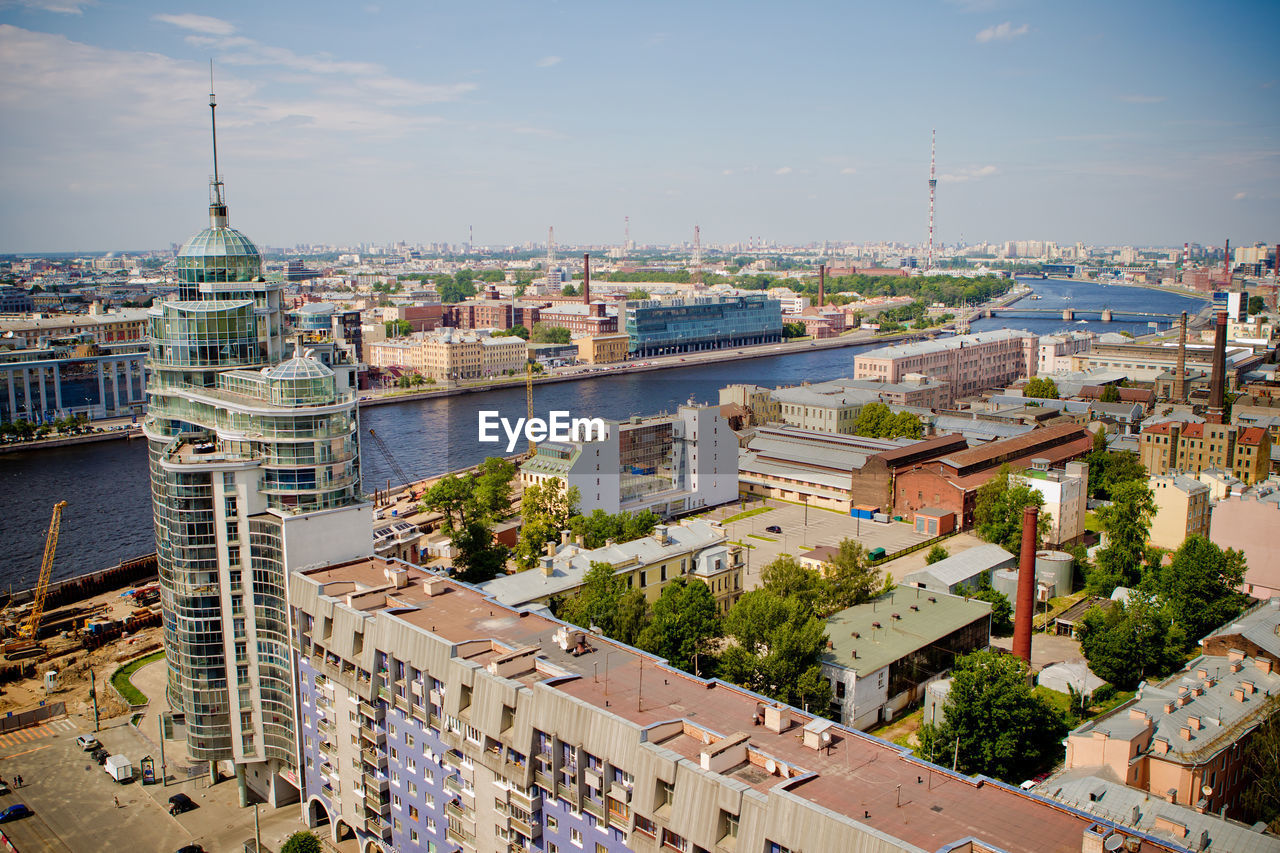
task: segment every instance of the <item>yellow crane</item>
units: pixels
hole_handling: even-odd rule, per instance
[[[67,501],[59,501],[53,508],[39,577],[34,593],[32,609],[25,623],[19,630],[19,638],[24,639],[35,640],[42,617],[58,541],[62,511],[67,506]]]

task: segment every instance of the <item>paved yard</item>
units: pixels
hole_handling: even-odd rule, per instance
[[[1079,642],[1068,636],[1059,636],[1055,634],[1034,633],[1032,639],[1032,670],[1036,672],[1053,663],[1084,661]],[[1012,650],[1012,637],[992,637],[991,645],[1008,650]]]
[[[750,589],[759,586],[761,568],[783,553],[799,556],[819,545],[838,545],[841,540],[848,538],[861,542],[868,551],[882,546],[889,554],[930,538],[916,534],[911,526],[903,523],[881,524],[822,509],[811,508],[770,499],[762,503],[758,501],[746,503],[747,510],[768,506],[769,510],[725,525],[730,539],[749,545],[743,587]],[[720,520],[733,517],[743,509],[736,503],[713,511],[709,518]],[[781,534],[769,533],[766,527],[779,526]]]

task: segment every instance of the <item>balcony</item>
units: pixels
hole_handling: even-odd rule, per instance
[[[588,798],[583,798],[582,803],[582,811],[586,812],[601,820],[605,820],[606,811],[603,804]]]
[[[446,812],[450,815],[461,820],[474,821],[474,814],[468,810],[457,800],[451,800],[446,806]]]
[[[383,792],[387,791],[389,786],[389,780],[386,775],[380,772],[370,773],[366,767],[362,778],[365,788]]]
[[[390,812],[391,805],[389,800],[382,799],[379,795],[366,791],[364,799],[366,808],[380,815],[387,816]]]
[[[536,789],[532,795],[527,795],[514,789],[509,791],[509,802],[530,812],[536,812],[542,807],[542,798],[541,791]]]
[[[359,714],[371,720],[376,720],[376,711],[373,706],[362,700],[358,704]]]
[[[508,818],[511,828],[530,838],[535,839],[539,838],[541,835],[542,828],[540,823],[530,823],[512,816]]]
[[[446,837],[451,841],[458,844],[463,845],[471,849],[475,850],[475,835],[451,824],[446,828]]]
[[[370,748],[365,748],[361,750],[361,756],[364,761],[376,768],[381,769],[387,767],[387,758],[386,753],[381,750]]]

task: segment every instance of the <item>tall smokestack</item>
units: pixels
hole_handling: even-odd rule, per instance
[[[1228,238],[1224,244],[1224,270],[1223,268],[1224,281],[1229,285],[1232,278],[1231,273],[1232,265],[1230,255],[1230,242]]]
[[[1035,608],[1035,595],[1036,583],[1035,570],[1036,538],[1039,508],[1035,506],[1024,507],[1018,582],[1016,598],[1014,635],[1012,650],[1014,655],[1021,658],[1030,666],[1031,662],[1032,630]]]
[[[584,273],[583,296],[583,304],[587,305],[591,305],[590,290],[590,266],[589,253],[584,253]]]
[[[825,302],[825,286],[826,268],[825,264],[821,264],[819,270],[820,275],[818,295],[818,307],[820,308],[824,306]]]
[[[1175,402],[1185,402],[1185,373],[1186,341],[1188,314],[1184,311],[1181,316],[1176,371],[1173,387],[1173,398]]]
[[[1226,372],[1225,355],[1227,332],[1227,311],[1217,311],[1210,392],[1210,409],[1206,419],[1208,423],[1220,424],[1224,422]]]

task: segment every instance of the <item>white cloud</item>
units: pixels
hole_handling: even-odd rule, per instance
[[[1119,95],[1117,99],[1122,102],[1136,104],[1153,104],[1165,102],[1167,98],[1163,96],[1135,94]]]
[[[6,0],[0,3],[0,7],[18,5],[34,10],[60,14],[68,14],[79,15],[83,14],[83,7],[96,5],[98,0]]]
[[[789,166],[783,166],[774,171],[776,175],[786,175],[792,173],[793,169]]]
[[[997,174],[999,170],[992,164],[979,167],[968,167],[953,173],[946,173],[939,176],[939,181],[946,183],[958,183],[976,180]]]
[[[555,55],[550,55],[542,58],[536,62],[536,66],[542,68],[552,67],[561,63],[563,58]]]
[[[853,167],[845,167],[840,170],[840,174],[848,175],[856,174],[857,170]]]
[[[1247,192],[1241,191],[1234,194],[1233,199],[1237,201],[1247,198]]]
[[[1029,32],[1029,25],[1025,24],[1015,27],[1007,21],[998,25],[981,30],[975,37],[977,42],[983,43],[1008,40],[1025,35]]]
[[[153,16],[153,20],[172,25],[184,30],[211,35],[227,36],[232,34],[235,30],[235,26],[229,22],[218,18],[196,14],[157,14]]]

